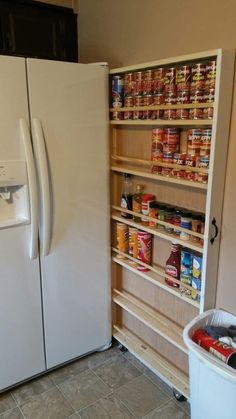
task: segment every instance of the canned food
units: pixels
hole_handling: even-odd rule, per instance
[[[215,89],[213,88],[211,89],[205,90],[204,96],[204,100],[206,103],[210,103],[214,102],[215,98]]]
[[[162,119],[163,115],[163,110],[153,110],[152,112],[151,119]]]
[[[153,92],[153,72],[152,70],[148,70],[144,72],[143,87],[143,95],[151,95]]]
[[[163,163],[171,163],[172,165],[173,161],[173,153],[169,152],[167,152],[163,154],[163,160],[162,158]]]
[[[143,119],[143,111],[133,111],[133,118],[134,120]]]
[[[225,363],[233,368],[236,368],[236,349],[235,349],[231,346],[225,343],[218,340],[214,339],[205,332],[206,331],[202,329],[198,329],[196,330],[195,330],[192,336],[192,340],[207,351]]]
[[[193,154],[197,155],[200,153],[200,149],[202,140],[202,133],[201,129],[197,128],[192,129],[188,130],[187,135],[187,146],[188,154]]]
[[[144,110],[143,113],[142,119],[146,120],[147,119],[151,119],[152,115],[152,111],[150,110]]]
[[[133,112],[131,111],[125,111],[124,114],[124,120],[132,120],[133,118]]]
[[[138,229],[137,229],[133,227],[130,227],[128,228],[129,232],[129,243],[128,252],[130,256],[137,259],[138,257]],[[130,261],[130,263],[136,266],[137,264],[136,262],[132,261]]]
[[[156,201],[152,201],[151,203],[150,201],[149,208],[150,208],[149,211],[149,217],[154,218],[156,218],[157,220],[158,214],[158,210],[159,206],[157,202]],[[156,227],[157,225],[157,223],[155,221],[149,220],[149,226],[152,227]]]
[[[164,146],[164,152],[169,152],[167,151],[174,153],[178,153],[179,149],[180,137],[180,130],[177,128],[165,128],[164,131],[164,142],[163,140]]]
[[[159,68],[155,70],[154,69],[153,82],[153,90],[154,94],[162,93],[164,90],[164,85],[165,69],[163,68]]]
[[[162,175],[162,167],[160,166],[152,166],[152,173],[159,175]]]
[[[179,179],[184,179],[185,177],[185,171],[183,170],[177,170],[176,173],[176,178]]]
[[[153,95],[146,95],[148,96],[144,96],[143,99],[143,106],[148,106],[153,105]]]
[[[206,119],[213,119],[213,108],[211,107],[207,108],[204,108],[203,111],[203,118]]]
[[[206,76],[205,85],[207,89],[210,88],[215,88],[216,70],[216,61],[214,60],[209,62],[206,65]]]
[[[135,86],[134,95],[137,96],[142,96],[143,92],[143,72],[139,71],[141,72],[138,72],[134,73],[135,81]]]
[[[208,175],[209,174],[200,172],[197,174],[197,178],[196,180],[200,183],[202,183],[206,184],[208,181]]]
[[[128,227],[126,224],[117,222],[116,224],[117,238],[117,249],[122,252],[127,253],[128,251],[129,245],[129,241],[128,239],[129,235],[128,231]],[[118,254],[117,258],[124,258],[124,256]]]
[[[143,106],[143,96],[138,96],[134,98],[134,106]]]
[[[162,155],[163,150],[164,134],[164,129],[162,128],[156,128],[152,130],[152,145],[151,158],[153,161],[160,160],[160,154]]]
[[[163,118],[165,120],[172,120],[176,119],[176,111],[173,109],[166,109],[165,111],[164,109]]]
[[[134,96],[135,90],[135,74],[133,73],[126,73],[124,76],[124,96],[126,97],[130,97]],[[130,105],[124,105],[127,106],[132,106]]]
[[[191,90],[190,95],[190,103],[203,103],[205,100],[204,90]]]
[[[176,77],[176,68],[174,67],[170,68],[167,68],[165,72],[164,83],[164,89],[165,93],[176,93],[176,83],[175,85]]]
[[[175,155],[174,153],[173,159],[173,163],[176,164],[181,165],[185,165],[186,154],[184,153],[176,153]]]
[[[191,284],[192,288],[194,288],[195,289],[191,291],[191,297],[193,300],[200,301],[200,295],[194,290],[200,291],[201,289],[201,279],[197,278],[196,278],[192,276],[191,280]]]
[[[176,79],[177,91],[186,91],[190,89],[191,74],[191,70],[190,66],[184,65],[185,66],[178,67],[176,70]]]
[[[166,177],[171,177],[172,175],[172,168],[166,167],[162,167],[162,175]]]
[[[192,254],[188,251],[182,250],[181,253],[181,258],[180,275],[180,281],[186,284],[191,285],[192,264]]]
[[[189,119],[194,119],[192,120],[201,119],[204,117],[204,113],[205,109],[204,110],[200,108],[193,108],[189,110]]]
[[[166,93],[164,101],[165,101],[165,104],[172,105],[176,104],[176,97],[175,93],[171,92],[167,92],[169,93]]]
[[[191,88],[198,89],[196,90],[200,89],[200,90],[205,88],[206,71],[206,67],[205,64],[201,63],[197,63],[193,65],[191,71]]]
[[[189,119],[189,110],[187,109],[177,109],[176,112],[176,118],[179,119],[184,120]]]
[[[134,97],[130,96],[128,96],[124,98],[124,107],[133,107],[134,105]]]
[[[155,94],[153,97],[153,105],[162,105],[164,103],[165,99],[164,94],[162,93],[157,93],[159,94]]]
[[[143,262],[149,265],[151,264],[152,256],[152,235],[149,233],[141,231],[138,231],[138,259]],[[148,268],[142,267],[144,266],[139,265],[137,270],[144,271],[148,271]]]
[[[195,176],[195,172],[190,171],[186,170],[185,173],[185,179],[189,181],[194,181],[196,180]]]
[[[185,165],[189,167],[196,167],[196,155],[192,155],[188,154],[189,155],[186,155]]]
[[[112,77],[112,99],[113,107],[115,108],[122,107],[123,102],[124,86],[124,80],[122,76],[116,75]]]
[[[185,104],[189,103],[190,96],[189,89],[188,91],[184,90],[182,90],[177,92],[177,100],[176,98],[177,104]]]
[[[113,120],[123,120],[123,112],[119,111],[114,111],[113,114]]]
[[[201,141],[200,156],[207,156],[210,154],[211,146],[211,141],[212,131],[211,129],[207,129],[202,131]]]

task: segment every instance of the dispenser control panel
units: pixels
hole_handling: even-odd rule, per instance
[[[24,160],[7,160],[5,161],[0,161],[0,187],[16,186],[21,185],[27,184],[27,175],[26,164]]]

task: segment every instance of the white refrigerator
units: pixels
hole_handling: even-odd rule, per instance
[[[1,56],[0,61],[0,298],[0,391],[27,379],[87,353],[109,347],[111,339],[110,302],[109,201],[108,164],[108,73],[106,68],[100,66]]]

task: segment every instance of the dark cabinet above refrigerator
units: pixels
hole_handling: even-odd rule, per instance
[[[0,0],[0,54],[39,58],[46,59],[77,62],[78,58],[77,25],[77,15],[69,8],[56,6],[29,0],[14,0],[8,1]]]

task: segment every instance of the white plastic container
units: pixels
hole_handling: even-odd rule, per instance
[[[236,325],[236,316],[228,313],[222,310],[210,310],[198,316],[185,327],[183,334],[184,340],[189,350],[190,395],[191,409],[191,419],[236,419],[236,370],[230,367],[219,359],[215,357],[195,343],[193,342],[191,338],[195,330],[202,328],[208,325],[221,326],[225,326]]]

